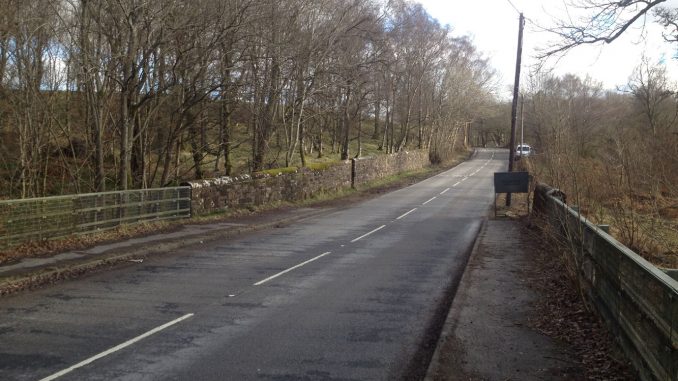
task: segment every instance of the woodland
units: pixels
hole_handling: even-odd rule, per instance
[[[0,200],[76,193],[161,187],[201,178],[257,172],[274,168],[321,167],[335,161],[374,154],[425,148],[435,164],[470,146],[507,147],[511,114],[509,101],[498,97],[500,78],[468,36],[455,36],[450,27],[441,25],[419,4],[404,0],[0,0],[0,185]],[[524,140],[537,150],[529,163],[537,179],[562,189],[594,221],[611,224],[613,235],[648,258],[662,253],[655,262],[678,267],[678,88],[662,64],[644,58],[623,87],[607,90],[594,79],[572,75],[554,75],[538,68],[525,68],[522,83]],[[544,61],[586,44],[612,43],[635,22],[657,22],[665,28],[664,38],[670,43],[678,42],[678,11],[660,1],[571,0],[568,5],[589,15],[578,20],[565,20],[548,30],[560,39],[542,51]]]
[[[535,174],[540,180],[564,191],[570,204],[579,206],[583,215],[599,224],[608,224],[613,235],[626,245],[658,265],[678,269],[678,86],[667,70],[666,62],[653,60],[648,57],[624,57],[638,62],[638,66],[628,75],[628,82],[615,89],[605,89],[596,79],[571,75],[556,76],[532,71],[527,77],[524,86],[524,125],[528,141],[537,147],[537,155],[531,160]],[[550,30],[557,38],[553,45],[543,48],[542,59],[556,58],[581,45],[613,43],[623,33],[634,33],[631,27],[653,22],[663,27],[663,39],[678,50],[678,9],[666,4],[665,0],[612,2],[604,0],[573,0],[566,2],[573,13],[581,16],[559,22]]]
[[[190,179],[255,172],[271,168],[309,165],[359,156],[369,152],[391,153],[407,149],[428,149],[434,162],[439,162],[464,145],[470,124],[481,115],[492,115],[497,80],[493,70],[468,37],[455,37],[447,26],[441,26],[418,4],[405,1],[349,0],[0,0],[0,171],[0,200],[74,193],[160,187]],[[502,134],[490,129],[491,120],[484,128],[484,139],[502,140]]]

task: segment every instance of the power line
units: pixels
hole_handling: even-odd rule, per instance
[[[513,3],[511,0],[507,0],[508,2],[517,13],[520,14],[522,13]]]
[[[511,0],[507,0],[508,2],[515,11],[519,14],[523,14],[523,12],[518,9]],[[536,22],[527,17],[524,17],[524,21],[529,23],[535,26],[536,27],[540,27]]]

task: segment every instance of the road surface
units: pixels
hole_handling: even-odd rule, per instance
[[[439,326],[449,305],[449,295],[463,271],[470,248],[493,199],[492,173],[505,170],[507,151],[482,149],[470,160],[450,170],[416,184],[358,204],[284,227],[182,249],[119,269],[0,299],[0,380],[385,380],[418,378],[425,370]]]

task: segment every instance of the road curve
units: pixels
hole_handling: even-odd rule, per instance
[[[332,213],[310,218],[290,226],[209,243],[150,258],[145,262],[34,291],[0,299],[0,380],[377,380],[406,379],[417,375],[425,364],[429,335],[447,293],[463,271],[468,251],[493,198],[492,172],[505,170],[507,150],[479,149],[471,160],[427,180]]]

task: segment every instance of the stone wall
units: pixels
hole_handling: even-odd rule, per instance
[[[353,185],[356,186],[362,185],[371,181],[395,175],[399,173],[420,169],[430,165],[428,150],[415,150],[413,151],[403,151],[393,154],[365,157],[354,160],[354,172]]]
[[[238,208],[261,205],[279,201],[300,201],[322,193],[335,192],[343,188],[359,186],[374,180],[394,175],[398,173],[419,169],[429,165],[428,152],[421,150],[356,159],[335,164],[324,170],[314,171],[303,167],[294,173],[279,174],[274,176],[261,174],[252,176],[248,175],[191,181],[185,184],[192,188],[192,215],[196,216]]]
[[[317,171],[301,168],[297,172],[274,175],[262,174],[252,176],[248,175],[191,181],[187,183],[192,189],[192,215],[203,215],[235,208],[254,206],[280,201],[298,201],[303,200],[323,192],[333,192],[351,186],[351,161],[346,161],[331,166],[325,170]]]

